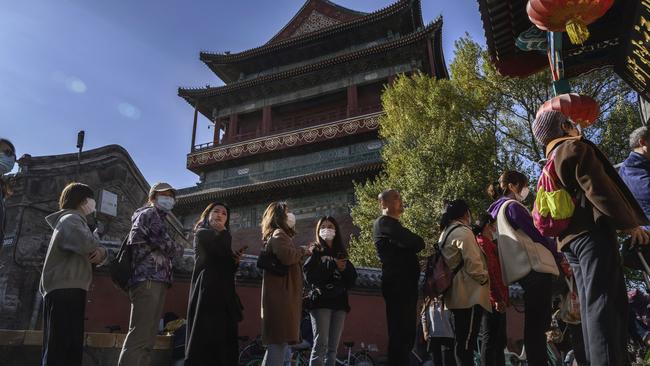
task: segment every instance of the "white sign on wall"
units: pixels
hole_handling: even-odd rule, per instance
[[[100,203],[98,211],[101,213],[115,217],[117,216],[117,200],[118,196],[114,193],[106,190],[102,190],[100,194]]]

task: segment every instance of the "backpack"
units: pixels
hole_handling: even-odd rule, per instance
[[[464,264],[463,260],[459,263],[457,267],[451,270],[445,261],[442,252],[442,248],[445,244],[450,234],[461,225],[456,225],[445,235],[442,241],[434,245],[434,253],[428,257],[425,271],[423,287],[422,290],[425,297],[437,297],[446,293],[451,286],[454,277]]]
[[[535,226],[543,236],[550,237],[558,237],[562,232],[566,230],[575,211],[576,203],[576,199],[561,185],[555,169],[555,153],[552,152],[547,161],[538,180],[537,187],[537,192],[533,209],[533,220]]]
[[[110,276],[115,286],[126,292],[128,289],[127,285],[133,274],[134,267],[133,264],[133,253],[132,246],[128,244],[128,234],[124,239],[118,253],[116,254],[114,259],[110,262],[109,267]]]

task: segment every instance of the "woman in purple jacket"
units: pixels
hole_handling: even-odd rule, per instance
[[[526,207],[521,204],[527,197],[530,191],[528,187],[528,178],[522,173],[515,171],[507,171],[499,177],[499,182],[488,187],[488,192],[495,201],[490,207],[488,211],[497,222],[499,234],[499,241],[507,239],[504,231],[511,231],[514,235],[507,236],[516,238],[515,246],[510,248],[510,252],[499,242],[499,256],[503,273],[507,284],[518,282],[524,290],[525,315],[524,332],[524,344],[526,351],[529,366],[546,366],[548,361],[545,333],[550,326],[552,305],[552,285],[553,275],[558,275],[558,266],[566,273],[569,267],[563,255],[558,252],[555,242],[542,236],[534,225],[532,216]],[[551,259],[544,267],[531,263],[528,259],[527,251],[533,250],[539,253],[544,252],[548,253],[546,249],[551,253],[557,264],[557,268]]]

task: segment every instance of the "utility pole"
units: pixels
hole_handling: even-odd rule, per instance
[[[78,132],[77,139],[77,143],[76,147],[78,148],[77,167],[76,176],[76,180],[78,180],[79,179],[80,171],[81,155],[83,147],[85,135],[85,132],[86,131],[82,130]]]

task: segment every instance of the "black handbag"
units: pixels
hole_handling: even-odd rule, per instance
[[[114,259],[110,262],[109,267],[111,279],[115,286],[125,291],[128,291],[127,285],[133,274],[132,247],[127,244],[128,240],[128,235],[124,239],[120,248]]]
[[[260,252],[257,261],[257,267],[261,269],[266,273],[278,276],[286,276],[289,270],[289,266],[283,264],[273,252],[269,251],[266,245],[264,250]]]

